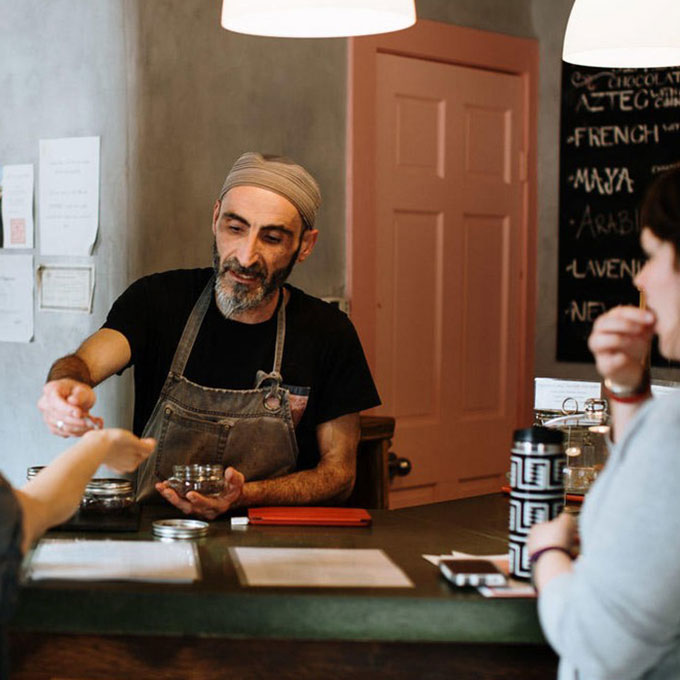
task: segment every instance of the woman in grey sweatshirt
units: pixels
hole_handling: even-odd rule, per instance
[[[652,335],[658,334],[660,352],[669,359],[680,359],[680,167],[658,177],[649,188],[641,212],[641,245],[649,259],[634,280],[647,307],[616,307],[596,319],[589,341],[612,410],[612,443],[608,463],[587,496],[580,517],[580,557],[572,562],[576,526],[572,517],[564,514],[554,521],[534,526],[529,539],[534,581],[539,591],[539,615],[546,637],[560,656],[559,680],[587,680],[680,679],[680,423],[680,392],[652,400],[647,359]]]

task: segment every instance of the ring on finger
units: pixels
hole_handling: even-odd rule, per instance
[[[56,422],[56,426],[59,431],[63,430],[65,424],[63,420],[57,420]]]

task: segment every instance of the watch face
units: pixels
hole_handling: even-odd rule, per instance
[[[604,384],[605,389],[609,396],[615,400],[622,401],[641,401],[650,391],[650,375],[647,369],[643,374],[641,381],[638,385],[632,388],[619,385],[609,379],[605,379]]]

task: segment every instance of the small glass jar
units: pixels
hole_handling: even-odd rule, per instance
[[[224,469],[222,465],[209,465],[194,464],[190,465],[173,465],[173,475],[167,480],[170,487],[183,499],[189,491],[194,491],[204,496],[211,497],[220,495],[224,488]]]
[[[606,437],[609,431],[609,417],[606,399],[586,399],[583,412],[577,410],[578,404],[570,398],[563,403],[563,414],[555,416],[555,412],[535,412],[544,426],[561,430],[565,435],[566,465],[564,469],[564,486],[567,495],[584,495],[588,490],[606,463],[608,452]],[[573,411],[567,408],[568,401],[573,401],[575,405]]]
[[[134,496],[132,483],[128,480],[120,479],[94,478],[87,485],[80,506],[80,512],[88,514],[114,514],[128,511],[134,503]]]

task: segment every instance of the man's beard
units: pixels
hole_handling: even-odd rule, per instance
[[[301,244],[285,267],[275,270],[270,274],[264,264],[257,263],[243,268],[235,257],[228,258],[220,267],[219,254],[214,240],[213,245],[213,266],[215,273],[215,295],[217,307],[225,318],[229,319],[242,313],[256,308],[270,300],[285,282],[293,269],[300,250]],[[241,276],[255,276],[254,280],[259,280],[259,286],[253,287],[233,280],[227,281],[229,270]]]

